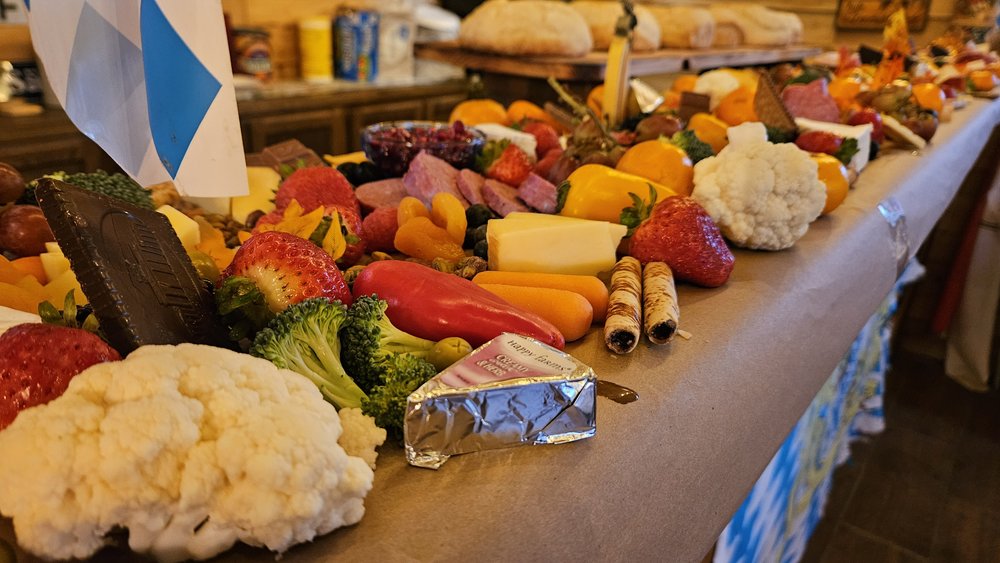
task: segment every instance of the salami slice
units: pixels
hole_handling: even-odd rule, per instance
[[[402,199],[408,195],[406,188],[402,180],[397,177],[363,184],[354,191],[364,213],[369,213],[375,209],[383,207],[397,207]]]
[[[811,119],[819,121],[834,122],[840,122],[840,112],[835,101],[829,94],[826,79],[818,79],[806,84],[793,84],[786,87],[782,92],[782,101],[788,110],[794,117]]]

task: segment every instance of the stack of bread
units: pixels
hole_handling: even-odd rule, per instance
[[[591,51],[607,50],[614,33],[615,22],[622,12],[621,5],[617,0],[575,0],[569,3],[555,0],[488,0],[463,19],[458,44],[467,49],[510,55],[579,57]],[[712,47],[760,46],[779,47],[799,42],[802,35],[802,22],[796,14],[772,10],[760,5],[736,3],[712,4],[706,7],[650,3],[634,7],[637,23],[632,47],[635,52],[652,51],[661,48],[702,49]]]

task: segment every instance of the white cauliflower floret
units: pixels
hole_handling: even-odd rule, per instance
[[[185,344],[177,346],[145,346],[121,361],[95,365],[73,378],[64,394],[52,402],[23,411],[0,437],[0,512],[12,518],[19,543],[26,549],[45,558],[85,558],[104,546],[106,533],[118,525],[129,529],[129,547],[162,560],[205,559],[226,550],[238,541],[280,552],[339,527],[359,522],[364,513],[363,499],[372,486],[373,472],[366,460],[348,455],[338,443],[342,430],[340,416],[308,379],[258,358],[208,346]],[[366,435],[369,446],[377,439]]]
[[[346,408],[339,411],[340,418],[343,431],[338,442],[349,455],[361,458],[374,470],[378,454],[376,448],[384,442],[387,436],[386,430],[377,426],[373,418],[362,413],[362,409],[354,408]]]
[[[792,144],[773,144],[762,140],[726,146],[717,156],[704,159],[694,167],[694,189],[691,196],[701,204],[718,225],[722,234],[737,246],[754,249],[779,250],[791,247],[807,231],[809,224],[819,216],[826,202],[826,189],[818,177],[818,167],[808,154]]]

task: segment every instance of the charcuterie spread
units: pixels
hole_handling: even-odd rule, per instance
[[[581,100],[554,83],[564,109],[557,115],[526,99],[505,106],[488,98],[457,103],[448,122],[404,121],[374,124],[362,133],[363,154],[322,158],[294,141],[281,149],[289,158],[248,154],[249,194],[228,200],[228,213],[212,213],[179,195],[169,183],[144,188],[123,174],[91,172],[24,178],[14,168],[0,164],[0,487],[0,513],[12,519],[20,548],[48,559],[87,558],[114,542],[162,561],[210,558],[242,543],[278,552],[362,520],[381,444],[401,444],[411,465],[438,469],[450,456],[518,445],[569,443],[596,435],[599,373],[565,351],[566,344],[596,335],[610,357],[626,357],[644,340],[657,350],[686,345],[677,285],[724,289],[740,263],[732,248],[779,252],[792,248],[821,216],[837,212],[867,165],[883,151],[924,147],[969,93],[995,89],[1000,66],[994,54],[971,54],[963,47],[914,54],[895,15],[878,61],[844,50],[833,61],[755,69],[719,69],[677,77],[656,108],[609,122],[600,87]],[[713,5],[710,9],[654,7],[637,12],[636,47],[795,43],[801,38],[801,21],[760,7]],[[506,0],[489,0],[463,23],[461,40],[475,49],[572,54],[608,42],[597,2],[517,2],[546,9],[531,43],[521,41]],[[683,25],[656,39],[656,28],[689,11]]]

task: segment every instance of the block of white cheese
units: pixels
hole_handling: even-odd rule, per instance
[[[492,123],[487,123],[474,126],[486,136],[487,141],[494,140],[498,141],[506,139],[523,150],[533,161],[536,155],[537,140],[533,135],[498,124]]]
[[[164,205],[159,207],[156,211],[166,216],[177,235],[183,247],[187,250],[193,250],[200,242],[201,235],[198,223],[180,211],[173,207],[168,205]]]
[[[616,249],[628,230],[625,226],[614,223],[543,214],[514,212],[501,219],[495,219],[488,222],[487,233],[489,264],[490,270],[505,271],[594,275],[611,270],[616,261]]]
[[[869,123],[853,126],[836,123],[811,120],[804,118],[796,118],[795,123],[802,132],[813,131],[825,131],[846,138],[856,138],[859,150],[850,161],[849,167],[860,173],[869,161],[873,126]]]
[[[889,139],[903,146],[910,146],[914,148],[921,149],[925,147],[927,143],[923,138],[917,135],[893,117],[887,115],[883,115],[883,122],[886,135]]]
[[[233,218],[242,223],[246,223],[247,216],[258,209],[266,214],[275,208],[275,193],[281,180],[280,175],[273,168],[252,166],[247,168],[249,191],[248,195],[231,198],[231,213]]]

